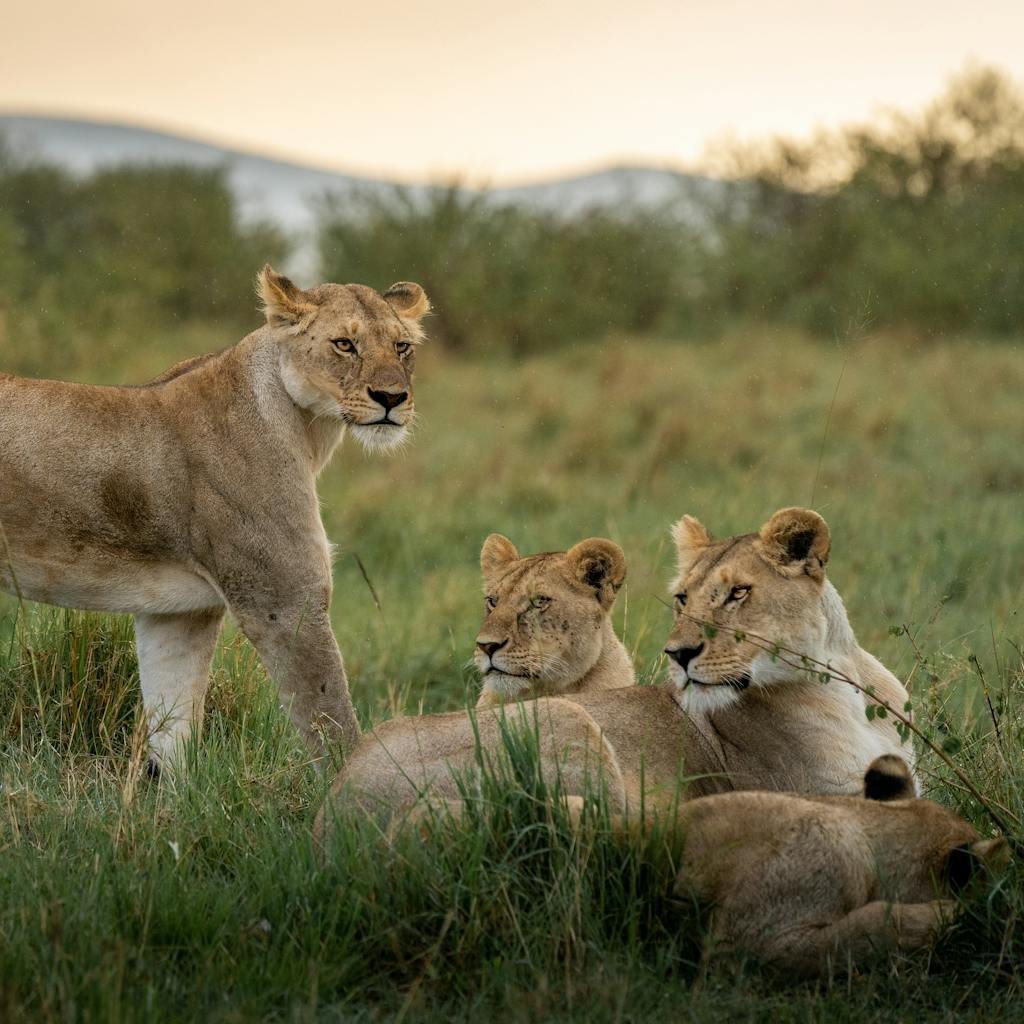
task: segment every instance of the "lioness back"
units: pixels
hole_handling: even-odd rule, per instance
[[[599,779],[604,779],[612,806],[623,810],[627,804],[616,754],[588,713],[571,701],[554,698],[503,708],[481,708],[476,711],[394,718],[363,736],[339,774],[317,818],[315,833],[322,837],[326,822],[339,810],[354,807],[378,817],[387,817],[424,801],[459,800],[468,789],[475,790],[484,764],[500,772],[505,741],[509,733],[535,737],[542,775],[546,784],[568,793],[584,793]]]

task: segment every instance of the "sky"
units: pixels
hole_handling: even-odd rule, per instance
[[[1024,1],[862,0],[858,3],[809,0],[666,2],[662,0],[438,1],[417,4],[304,0],[266,5],[254,0],[182,0],[158,5],[129,0],[35,0],[5,5],[0,44],[0,113],[52,113],[166,128],[244,149],[340,170],[420,181],[457,176],[474,183],[513,184],[624,162],[698,168],[709,143],[781,133],[793,135],[868,117],[883,107],[920,107],[970,62],[996,65],[1024,80]]]

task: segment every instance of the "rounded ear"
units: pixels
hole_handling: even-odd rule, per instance
[[[428,313],[431,307],[429,300],[421,286],[412,282],[396,282],[382,296],[400,316],[411,319],[418,320]]]
[[[998,870],[1008,865],[1012,858],[1009,845],[1003,836],[989,839],[963,843],[948,852],[945,868],[945,878],[953,891],[958,892],[967,886],[980,867],[992,871]]]
[[[759,544],[762,555],[778,569],[788,576],[808,575],[819,580],[824,580],[824,569],[830,550],[830,532],[825,520],[817,513],[810,509],[796,507],[783,509],[775,513],[759,532]]]
[[[488,536],[481,549],[480,564],[485,581],[495,575],[509,564],[519,558],[519,552],[508,538],[496,532]]]
[[[883,801],[906,799],[914,796],[913,782],[906,762],[900,756],[888,754],[879,757],[870,763],[864,779],[864,797],[870,800]]]
[[[305,292],[300,289],[288,278],[277,273],[268,262],[257,275],[256,290],[262,302],[262,308],[268,323],[274,326],[290,326],[298,323],[316,310],[316,306]]]
[[[713,537],[703,524],[697,519],[690,515],[684,515],[671,529],[671,535],[676,547],[679,573],[683,573],[693,564],[702,550],[713,542]]]
[[[622,549],[612,541],[601,538],[590,538],[575,545],[566,554],[566,562],[570,571],[581,582],[594,590],[598,599],[607,610],[611,607],[626,575],[626,560]]]

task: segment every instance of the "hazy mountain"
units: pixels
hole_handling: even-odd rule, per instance
[[[180,163],[225,167],[245,217],[275,221],[300,240],[298,262],[312,269],[312,232],[315,200],[329,193],[343,197],[356,191],[387,189],[396,183],[330,171],[221,147],[178,135],[126,125],[72,119],[0,114],[0,136],[17,152],[62,165],[75,173],[87,174],[100,167],[123,163]],[[493,202],[521,204],[563,216],[573,216],[592,208],[618,208],[631,205],[651,206],[676,201],[682,217],[697,224],[703,221],[703,210],[722,184],[706,178],[647,167],[616,167],[598,172],[519,187],[497,189],[487,193]],[[412,189],[426,194],[430,187],[421,185]]]

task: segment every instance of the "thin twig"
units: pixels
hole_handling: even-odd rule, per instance
[[[360,557],[357,552],[353,551],[352,555],[368,588],[375,605],[379,613],[383,616],[383,610],[376,590],[368,575],[367,571]]]

